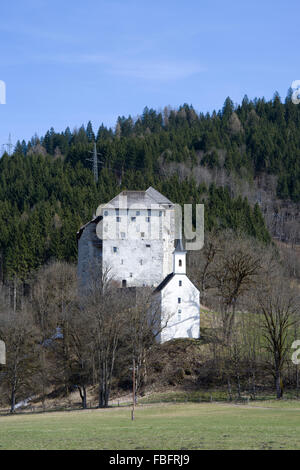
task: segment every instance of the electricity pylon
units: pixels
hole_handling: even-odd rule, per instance
[[[12,154],[12,150],[13,146],[11,138],[11,134],[9,134],[8,141],[6,144],[3,144],[3,150],[7,152],[9,156],[10,155]]]
[[[93,151],[90,151],[88,152],[93,154],[93,157],[89,159],[87,159],[87,161],[91,161],[93,164],[93,171],[95,183],[99,182],[98,181],[98,163],[103,164],[105,163],[103,161],[98,159],[98,155],[99,156],[103,154],[97,153],[96,142],[94,142],[94,147]]]

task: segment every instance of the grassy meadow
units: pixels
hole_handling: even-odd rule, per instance
[[[136,408],[135,420],[131,421],[131,407],[119,407],[97,410],[36,413],[22,413],[11,416],[0,416],[0,450],[9,449],[77,449],[156,450],[231,449],[300,449],[300,403],[296,401],[267,401],[242,405],[219,403],[186,403],[151,405],[140,405]]]

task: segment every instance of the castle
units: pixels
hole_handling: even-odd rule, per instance
[[[198,290],[186,276],[186,252],[183,248],[181,240],[175,238],[175,205],[168,199],[151,186],[145,191],[123,191],[109,202],[98,207],[96,216],[81,228],[77,234],[78,246],[78,274],[82,288],[89,284],[94,268],[99,268],[103,276],[107,275],[122,288],[137,287],[135,288],[149,287],[153,288],[153,300],[160,305],[161,323],[167,318],[167,326],[162,330],[158,341],[163,342],[175,338],[183,337],[198,338],[200,333],[200,295]]]

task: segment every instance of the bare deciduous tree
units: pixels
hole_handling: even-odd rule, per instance
[[[270,362],[271,370],[274,376],[275,381],[277,398],[283,397],[283,390],[282,371],[289,348],[288,337],[291,326],[295,324],[298,320],[299,304],[299,298],[290,288],[288,280],[285,281],[281,278],[271,283],[266,281],[264,288],[257,293],[257,310],[261,315],[261,325],[266,344],[266,348],[270,355]]]
[[[0,332],[1,336],[5,341],[7,345],[6,357],[5,374],[3,374],[3,383],[9,395],[10,407],[10,412],[14,413],[17,399],[23,399],[33,392],[35,388],[38,388],[34,377],[38,366],[38,359],[39,347],[37,341],[37,330],[34,325],[32,316],[29,308],[24,307],[24,309],[16,312],[8,311],[1,315]]]

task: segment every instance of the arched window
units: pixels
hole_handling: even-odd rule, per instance
[[[182,264],[182,260],[179,260],[179,265],[181,268]]]

